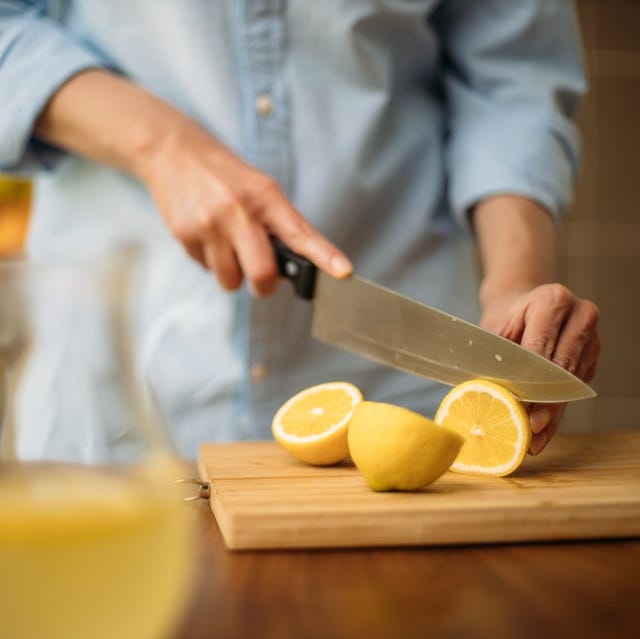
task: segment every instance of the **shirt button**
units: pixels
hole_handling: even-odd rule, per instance
[[[263,116],[269,116],[273,111],[273,100],[269,95],[265,94],[259,94],[255,99],[255,108],[258,113]]]
[[[250,377],[253,382],[258,382],[262,381],[266,378],[268,371],[267,366],[263,363],[259,362],[251,365],[250,370]]]

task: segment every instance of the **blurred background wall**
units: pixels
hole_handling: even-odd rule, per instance
[[[579,117],[583,140],[583,162],[573,210],[561,226],[558,248],[558,277],[577,294],[594,300],[601,309],[600,331],[603,347],[594,386],[598,393],[598,398],[570,405],[565,416],[562,429],[577,431],[640,428],[640,214],[640,39],[640,2],[636,0],[577,0],[585,47],[591,89]]]
[[[568,285],[576,294],[594,300],[601,309],[601,334],[603,345],[598,372],[594,384],[598,398],[570,405],[563,423],[564,431],[590,431],[640,428],[640,329],[640,162],[637,157],[640,147],[640,0],[577,0],[590,79],[590,92],[581,112],[579,121],[583,137],[583,164],[574,207],[560,227],[558,247],[558,279]],[[0,255],[21,246],[25,232],[31,194],[29,183],[15,183],[0,176]]]

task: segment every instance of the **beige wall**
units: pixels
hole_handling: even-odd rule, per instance
[[[579,295],[593,299],[601,309],[601,335],[603,347],[594,387],[598,393],[598,398],[571,405],[565,417],[563,430],[606,430],[640,428],[640,163],[637,158],[640,151],[640,2],[636,0],[577,0],[585,44],[590,81],[590,91],[580,115],[584,158],[573,211],[561,227],[558,266],[559,278]]]

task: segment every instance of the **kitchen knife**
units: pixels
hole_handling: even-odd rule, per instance
[[[487,330],[461,319],[403,296],[393,291],[353,275],[343,279],[336,279],[324,273],[308,260],[292,251],[274,237],[272,242],[276,255],[279,273],[291,281],[298,297],[314,301],[312,335],[321,340],[401,370],[450,385],[455,385],[470,379],[481,378],[495,382],[507,388],[524,402],[565,402],[595,397],[595,391],[569,372],[545,358]]]

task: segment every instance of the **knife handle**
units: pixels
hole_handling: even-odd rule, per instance
[[[292,282],[295,294],[299,297],[308,300],[313,299],[314,293],[316,274],[316,266],[306,258],[294,252],[279,240],[272,236],[270,240],[275,253],[279,274]]]

